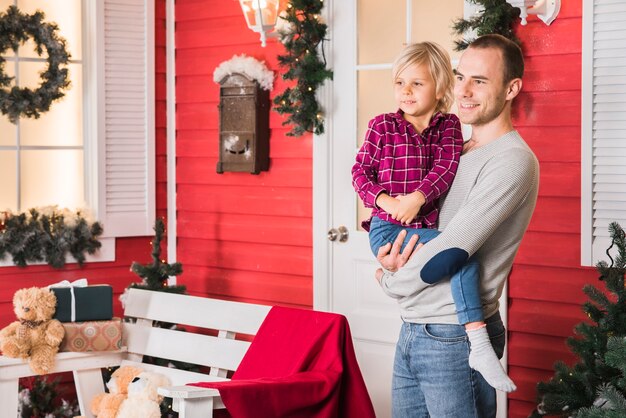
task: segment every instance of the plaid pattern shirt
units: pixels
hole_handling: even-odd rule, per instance
[[[392,197],[409,194],[419,190],[425,196],[426,201],[415,219],[407,226],[411,228],[437,228],[439,212],[438,200],[450,187],[456,173],[463,145],[463,141],[460,123],[456,115],[437,112],[433,115],[429,126],[419,135],[412,125],[404,119],[402,111],[397,112],[379,115],[370,121],[364,142],[356,157],[356,162],[352,169],[353,185],[366,207],[373,208],[372,215],[386,221],[401,225],[375,204],[377,196],[383,192]],[[363,227],[368,231],[371,218],[363,222]]]

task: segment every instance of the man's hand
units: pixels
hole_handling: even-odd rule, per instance
[[[377,258],[382,267],[389,271],[394,272],[406,264],[413,252],[419,250],[424,244],[419,244],[416,248],[416,244],[419,238],[417,234],[414,234],[410,239],[403,251],[400,254],[400,249],[407,233],[404,229],[398,235],[394,241],[393,244],[389,243],[379,248]]]

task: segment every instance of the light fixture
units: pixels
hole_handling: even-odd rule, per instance
[[[271,32],[275,27],[278,15],[279,4],[279,0],[239,0],[247,24],[250,29],[256,32],[260,33],[261,44],[264,48],[266,46],[267,32]]]
[[[550,25],[556,18],[560,10],[561,0],[505,0],[514,7],[520,8],[521,12],[520,16],[522,25],[527,25],[527,19],[528,14],[536,14],[546,25]]]

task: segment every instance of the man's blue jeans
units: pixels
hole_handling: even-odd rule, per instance
[[[420,324],[404,322],[402,326],[395,355],[392,385],[392,418],[492,418],[496,416],[496,392],[483,378],[480,373],[470,368],[468,360],[470,345],[463,325],[439,324]],[[486,320],[488,333],[497,356],[501,359],[505,343],[505,330],[499,312]]]
[[[484,319],[481,300],[479,283],[480,273],[478,262],[472,257],[461,269],[450,278],[451,282],[451,291],[457,312],[457,316],[460,324],[466,324],[470,322],[478,322]],[[435,229],[419,229],[403,227],[374,217],[371,222],[369,234],[370,247],[376,256],[379,248],[390,242],[393,242],[401,230],[406,230],[407,234],[401,248],[403,250],[411,237],[415,234],[419,235],[419,243],[427,243],[441,233]]]

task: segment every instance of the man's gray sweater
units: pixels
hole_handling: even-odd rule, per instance
[[[455,306],[451,294],[450,280],[440,278],[452,275],[475,253],[480,265],[481,276],[480,280],[483,309],[486,319],[497,312],[499,298],[536,204],[539,179],[539,164],[532,151],[516,131],[511,131],[494,141],[462,155],[455,179],[442,204],[438,228],[443,232],[413,255],[406,265],[397,272],[384,274],[381,283],[383,290],[390,296],[398,299],[402,317],[405,321],[417,323],[458,323]]]

